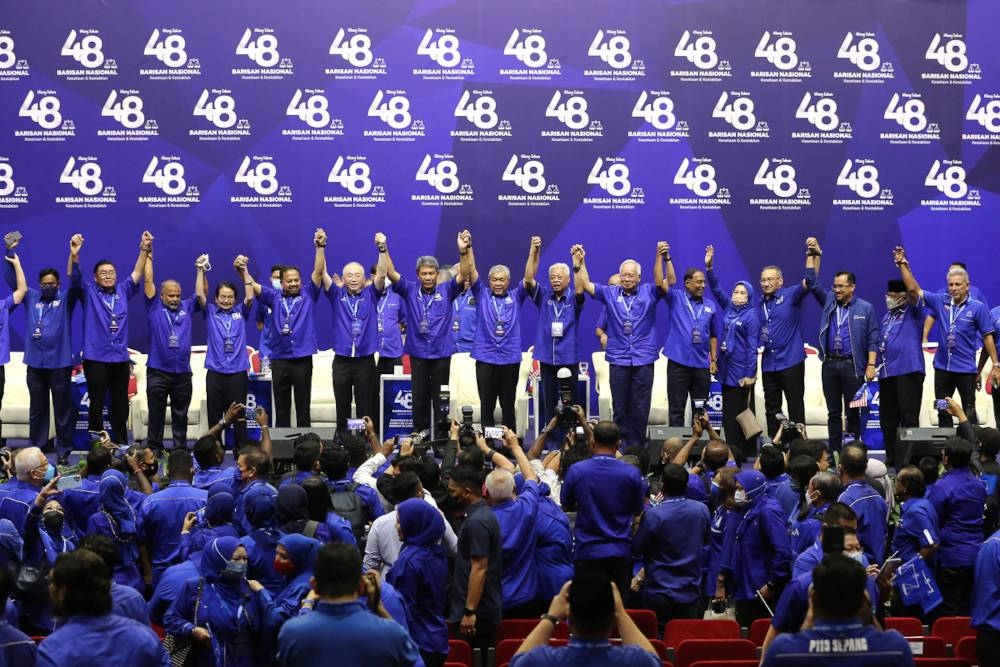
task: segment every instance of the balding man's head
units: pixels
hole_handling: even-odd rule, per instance
[[[359,262],[349,262],[343,267],[342,274],[342,278],[345,286],[352,294],[356,294],[362,290],[365,284],[366,276],[364,267]]]
[[[179,308],[181,300],[181,285],[175,280],[166,280],[161,283],[160,292],[159,294],[161,301],[166,308],[173,310]]]

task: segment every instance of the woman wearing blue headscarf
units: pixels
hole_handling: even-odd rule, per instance
[[[748,408],[754,411],[753,388],[757,374],[757,354],[759,338],[759,316],[753,303],[754,289],[748,281],[738,281],[729,296],[723,291],[713,270],[714,246],[708,245],[705,254],[706,277],[713,295],[725,312],[722,322],[723,329],[720,339],[717,376],[722,386],[723,410],[723,427],[727,443],[730,447],[737,462],[741,462],[750,454],[756,455],[756,442],[746,438],[736,419],[737,415]]]
[[[448,650],[448,632],[444,616],[446,601],[447,561],[439,544],[445,532],[443,515],[438,510],[420,498],[414,498],[397,505],[397,530],[402,541],[402,548],[399,556],[386,576],[387,581],[402,595],[410,614],[409,629],[427,667],[443,667]]]
[[[268,607],[267,612],[268,624],[276,633],[285,621],[299,613],[301,603],[311,590],[310,580],[313,575],[313,568],[321,543],[317,540],[298,534],[289,534],[281,537],[276,548],[274,563],[274,569],[284,577],[284,587]]]
[[[137,539],[139,532],[138,518],[136,512],[126,499],[127,479],[123,473],[114,469],[109,469],[102,475],[99,485],[99,510],[91,516],[88,522],[87,533],[92,534],[104,535],[113,541],[119,554],[119,563],[114,570],[112,578],[116,583],[133,587],[141,593],[144,592],[144,581],[139,569],[140,560]]]
[[[260,645],[260,631],[264,627],[265,609],[270,600],[269,594],[260,587],[252,587],[247,580],[247,551],[235,537],[221,537],[210,542],[202,552],[199,577],[190,579],[185,583],[164,617],[165,630],[177,638],[193,640],[187,664],[202,667],[253,667],[270,662],[269,654]]]
[[[206,544],[219,537],[241,537],[241,533],[235,523],[233,517],[235,509],[235,498],[232,492],[231,485],[225,482],[217,482],[208,489],[206,508],[202,511],[188,513],[182,526],[177,560],[182,561],[187,559],[192,552],[201,551]]]
[[[74,550],[75,544],[72,533],[65,524],[62,504],[55,497],[59,492],[57,486],[59,477],[57,476],[39,490],[26,516],[23,531],[23,563],[45,572],[52,568],[60,554]],[[49,634],[55,627],[47,586],[41,582],[34,595],[28,595],[21,599],[21,615],[28,625],[22,624],[22,629],[30,629],[33,634]]]
[[[6,570],[11,569],[21,563],[23,554],[23,541],[17,529],[9,519],[0,519],[0,568]],[[3,613],[4,619],[12,625],[17,627],[18,615],[17,608],[12,599],[6,599]]]
[[[249,576],[263,585],[271,595],[279,595],[284,585],[284,578],[274,570],[275,551],[282,533],[277,529],[276,518],[277,510],[274,497],[265,485],[257,485],[250,488],[243,496],[242,501],[247,520],[251,527],[250,533],[239,540],[246,549],[249,557]]]

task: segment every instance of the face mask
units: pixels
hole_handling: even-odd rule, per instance
[[[892,297],[887,296],[885,299],[886,307],[889,311],[902,306],[905,300],[901,298],[899,299]]]
[[[813,491],[808,494],[809,500],[812,503],[816,502],[820,497],[820,493],[817,491]]]
[[[862,565],[865,565],[864,559],[864,555],[863,551],[844,551],[842,554]]]
[[[56,475],[56,468],[50,463],[48,463],[44,477],[44,481],[47,482],[51,481]]]
[[[40,286],[40,292],[42,300],[53,300],[57,296],[58,292],[58,286]]]
[[[61,532],[64,522],[64,517],[63,513],[57,510],[44,511],[42,515],[42,519],[45,527],[53,532]]]
[[[143,466],[143,471],[147,479],[151,478],[157,474],[158,470],[158,466],[155,465],[151,466]]]
[[[220,575],[220,580],[225,583],[234,585],[239,583],[246,579],[247,563],[242,561],[229,561]]]
[[[271,280],[271,284],[274,289],[281,289],[281,280],[279,279],[272,278]]]
[[[289,559],[281,559],[275,558],[274,563],[274,569],[276,573],[283,575],[290,575],[295,574],[296,570],[295,566]]]
[[[740,307],[746,305],[748,300],[745,294],[734,293],[731,298],[731,302],[733,306]]]
[[[734,494],[734,502],[739,505],[744,505],[749,502],[747,496],[746,491],[741,489],[737,489]]]

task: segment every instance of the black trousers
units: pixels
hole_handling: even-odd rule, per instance
[[[221,420],[225,412],[232,403],[243,403],[247,400],[248,388],[247,374],[243,372],[227,374],[206,370],[206,376],[207,422],[210,427]],[[247,442],[247,426],[245,419],[233,423],[235,434],[235,451],[240,448]]]
[[[662,637],[666,625],[670,620],[679,619],[698,619],[703,616],[699,612],[699,604],[697,600],[688,603],[678,602],[664,595],[643,593],[642,602],[643,608],[653,610],[657,616],[659,636]]]
[[[972,595],[974,587],[974,566],[965,567],[940,567],[937,574],[937,583],[942,595],[943,601],[932,613],[935,618],[947,616],[970,616]]]
[[[336,404],[337,429],[346,429],[348,419],[351,415],[351,407],[352,393],[358,419],[368,415],[375,422],[378,418],[377,402],[376,397],[378,390],[377,385],[378,375],[374,355],[359,357],[346,357],[337,355],[334,359],[332,366],[332,373],[334,396]]]
[[[147,387],[148,423],[147,442],[162,448],[165,425],[165,416],[168,399],[171,407],[172,448],[187,448],[187,417],[192,397],[192,373],[171,373],[152,368],[147,368]]]
[[[431,421],[431,405],[433,400],[434,411],[435,415],[441,409],[439,395],[441,386],[449,384],[451,357],[435,359],[411,357],[411,368],[412,400],[414,431],[421,431],[430,428]]]
[[[114,442],[122,444],[129,442],[126,422],[129,408],[128,397],[128,388],[130,376],[130,365],[128,361],[118,362],[107,362],[84,360],[83,366],[88,388],[89,403],[88,420],[88,429],[94,431],[104,430],[103,415],[106,398],[109,394],[108,416],[111,429],[110,436]]]
[[[736,620],[742,627],[750,627],[753,621],[762,618],[770,618],[771,616],[764,604],[761,602],[760,598],[755,596],[754,598],[747,600],[735,600],[734,605]],[[768,606],[773,610],[778,598],[776,597],[768,602]]]
[[[708,368],[696,368],[687,366],[669,359],[667,369],[668,422],[670,426],[675,427],[683,426],[686,406],[689,395],[691,400],[699,399],[704,400],[708,398],[710,383],[710,374]]]
[[[56,450],[60,458],[67,456],[73,448],[75,425],[75,407],[72,396],[71,367],[49,369],[26,367],[26,382],[29,393],[29,440],[33,446],[44,448],[49,440],[49,398],[50,392],[53,408],[56,433]],[[0,399],[2,399],[2,387],[0,387]]]
[[[271,366],[275,416],[274,427],[291,427],[291,405],[293,388],[296,413],[296,427],[307,427],[311,425],[310,407],[311,403],[311,388],[313,365],[311,356],[288,359],[271,359]]]
[[[748,408],[755,413],[755,406],[752,398],[753,386],[742,387],[726,385],[722,385],[723,415],[722,423],[726,442],[733,451],[734,459],[740,464],[749,456],[756,455],[756,439],[752,442],[746,438],[736,419],[739,414]]]
[[[543,429],[555,414],[555,409],[559,399],[557,374],[560,369],[565,368],[571,372],[570,382],[572,389],[573,403],[581,406],[585,405],[584,397],[580,396],[578,380],[579,364],[554,365],[539,363],[540,373],[538,385],[539,394],[536,398],[539,402],[539,430]]]
[[[387,357],[381,356],[378,361],[377,368],[379,375],[395,374],[395,367],[403,365],[403,357]]]
[[[778,430],[780,424],[775,415],[781,411],[783,393],[788,412],[787,416],[793,423],[805,423],[804,394],[804,361],[793,366],[777,371],[762,371],[762,380],[764,396],[767,431],[770,437],[774,437]]]
[[[574,572],[600,572],[608,575],[611,581],[615,583],[620,591],[628,591],[632,576],[633,560],[628,557],[609,557],[600,559],[578,560],[574,562]]]
[[[516,425],[515,414],[515,400],[519,368],[521,364],[493,364],[476,360],[476,377],[481,409],[481,422],[483,426],[495,426],[494,410],[499,399],[502,416],[501,423],[514,431]]]
[[[919,423],[919,415],[923,384],[925,377],[924,373],[915,372],[909,374],[885,378],[879,381],[880,404],[879,409],[880,426],[882,434],[887,463],[898,470],[905,463],[897,459],[904,453],[897,451],[898,427],[917,427]]]
[[[935,377],[934,382],[935,398],[950,398],[956,390],[959,392],[960,400],[966,415],[972,424],[978,424],[975,408],[976,373],[958,373],[939,369],[935,369]],[[953,424],[952,416],[946,412],[938,412],[938,423],[941,428],[951,428]]]
[[[844,430],[843,416],[846,411],[846,430],[857,438],[861,436],[860,409],[846,407],[865,380],[857,375],[853,358],[827,358],[822,364],[822,377],[823,389],[828,411],[828,427],[830,448],[832,452],[840,452]]]
[[[976,648],[977,652],[977,656],[980,665],[1000,665],[1000,633],[986,626],[980,626],[977,630]]]

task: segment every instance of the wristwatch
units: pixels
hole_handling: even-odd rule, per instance
[[[540,616],[540,620],[545,620],[551,622],[554,626],[558,626],[561,620],[551,614],[545,613]]]
[[[476,614],[476,610],[468,608],[464,608],[463,611],[463,616],[472,616]]]

